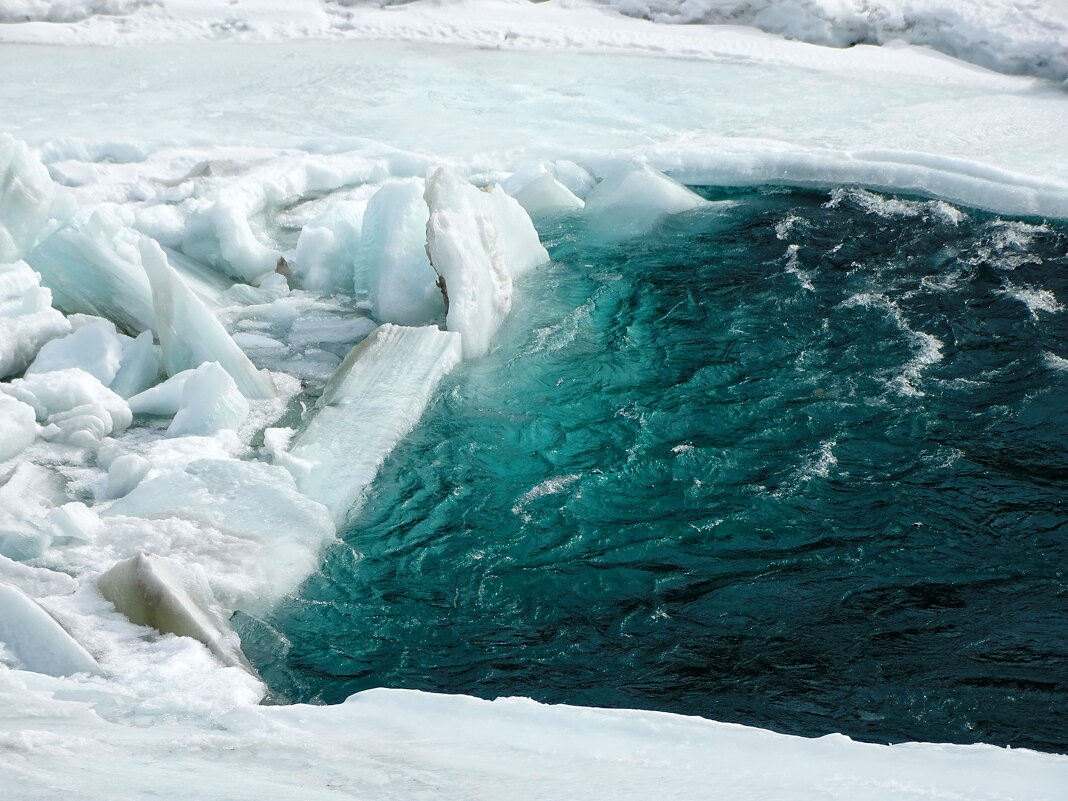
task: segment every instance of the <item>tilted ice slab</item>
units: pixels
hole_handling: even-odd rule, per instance
[[[325,388],[308,422],[293,436],[289,455],[298,461],[292,469],[302,492],[325,505],[340,528],[346,521],[351,510],[374,479],[382,462],[395,446],[416,425],[440,380],[461,361],[460,335],[433,327],[414,328],[383,324],[353,348]]]
[[[426,228],[428,253],[434,269],[443,280],[447,306],[446,320],[449,330],[459,332],[463,338],[463,353],[466,358],[481,356],[488,352],[493,336],[511,309],[513,297],[513,279],[550,259],[526,211],[497,185],[484,191],[472,185],[448,168],[438,168],[427,178],[425,197],[430,213]]]
[[[427,224],[429,212],[424,196],[424,183],[417,179],[387,182],[369,200],[363,219],[362,241],[354,273],[354,288],[358,296],[364,293],[369,297],[372,313],[377,320],[401,325],[426,325],[445,315],[441,292],[436,283],[436,275],[427,255]]]
[[[44,166],[29,151],[25,144],[5,134],[0,134],[0,263],[16,261],[36,244],[49,220],[54,193],[54,185]]]
[[[53,618],[33,600],[16,587],[0,581],[0,645],[13,654],[17,663],[25,669],[54,676],[65,676],[79,673],[100,674],[100,668],[91,655]]]
[[[145,239],[140,246],[140,256],[152,288],[152,297],[157,323],[156,332],[160,340],[164,367],[171,374],[198,367],[206,361],[217,361],[233,378],[244,395],[249,398],[271,398],[277,393],[268,375],[257,370],[220,322],[196,296],[168,263],[166,256],[157,243]]]

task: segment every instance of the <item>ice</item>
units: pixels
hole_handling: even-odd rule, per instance
[[[354,273],[354,287],[357,297],[366,294],[369,298],[372,315],[379,321],[404,325],[425,325],[443,317],[445,312],[442,296],[436,282],[437,276],[427,257],[427,224],[429,212],[424,196],[424,183],[416,178],[387,182],[373,195],[367,205],[363,221],[363,239]]]
[[[192,368],[177,373],[164,381],[127,399],[133,414],[145,414],[159,416],[172,416],[177,413],[182,404],[185,385],[195,372]]]
[[[139,246],[143,237],[128,227],[107,207],[80,209],[68,223],[43,240],[25,259],[42,277],[42,283],[51,289],[55,306],[68,313],[77,312],[108,318],[129,332],[137,333],[156,326],[150,287],[142,266]]]
[[[459,362],[461,353],[460,335],[432,327],[414,328],[383,324],[352,350],[327,384],[308,421],[291,440],[290,456],[307,464],[306,470],[295,472],[298,485],[305,494],[325,505],[340,528],[375,476],[383,460],[418,421],[441,379]]]
[[[203,643],[224,665],[240,667],[253,672],[241,651],[239,638],[226,621],[204,584],[174,560],[148,554],[140,554],[117,564],[98,579],[98,586],[103,596],[132,622],[153,628],[162,633],[190,637]]]
[[[51,307],[51,294],[49,290],[40,286],[40,277],[25,262],[17,261],[9,264],[0,264],[0,378],[19,373],[27,367],[45,343],[70,332],[71,326],[61,313]]]
[[[197,368],[182,386],[182,403],[165,434],[169,437],[212,434],[223,429],[237,430],[249,414],[249,404],[238,388],[232,377],[216,362],[206,362]]]
[[[130,493],[112,503],[101,515],[108,527],[100,539],[100,547],[120,560],[145,551],[179,560],[188,569],[202,572],[214,597],[225,610],[254,609],[293,590],[317,567],[321,548],[334,540],[335,530],[324,507],[297,492],[292,478],[283,468],[258,462],[223,458],[194,458],[205,451],[206,438],[188,437],[167,442],[161,458],[149,453],[145,456],[160,472],[141,481]]]
[[[187,369],[195,368],[206,361],[216,361],[232,376],[242,393],[248,398],[270,398],[276,394],[269,376],[257,370],[216,318],[188,287],[180,276],[168,265],[166,256],[157,243],[146,239],[141,246],[141,257],[152,286],[152,297],[158,324],[157,332],[162,350],[162,358],[165,370],[172,375]]]
[[[0,394],[0,463],[13,458],[34,442],[37,433],[36,416],[33,407],[6,395]]]
[[[149,636],[99,597],[96,578],[124,561],[131,576],[149,575],[191,630],[232,643],[225,621],[231,611],[267,608],[306,579],[391,448],[418,418],[440,377],[465,353],[484,352],[510,306],[539,299],[513,296],[512,280],[544,259],[527,215],[575,213],[644,225],[694,200],[655,170],[691,186],[789,185],[829,190],[893,216],[955,212],[940,201],[1007,214],[1068,218],[1068,123],[1063,92],[1050,82],[997,75],[914,46],[820,48],[731,25],[657,25],[587,0],[377,3],[300,0],[11,0],[0,17],[73,20],[0,24],[0,40],[75,44],[65,48],[4,45],[0,85],[4,127],[27,142],[0,141],[0,379],[20,374],[44,344],[72,330],[58,310],[103,316],[131,335],[107,395],[96,362],[12,381],[0,387],[0,445],[15,457],[0,469],[0,581],[22,590],[96,656],[107,676],[60,677],[0,668],[0,795],[17,799],[142,797],[213,798],[227,792],[252,798],[465,798],[487,792],[523,797],[697,798],[715,790],[731,798],[1055,799],[1068,781],[1064,757],[988,747],[862,745],[837,736],[808,740],[677,716],[374,690],[333,707],[257,706],[264,687],[187,637]],[[737,21],[837,45],[895,37],[928,44],[1004,70],[1066,77],[1062,2],[862,0],[610,0],[613,8],[674,22]],[[216,360],[247,394],[240,375],[264,390],[226,329],[258,366],[278,370],[279,398],[255,401],[240,430],[163,438],[160,420],[125,431],[123,397],[137,409],[178,416],[195,371]],[[317,408],[300,417],[300,407],[377,319],[438,323],[445,310],[434,272],[417,279],[428,239],[454,304],[470,289],[471,303],[446,321],[464,334],[383,326],[339,368]],[[169,267],[156,303],[169,308],[169,333],[160,329],[141,249],[160,243]],[[436,233],[427,202],[411,189],[438,163],[465,177],[438,192]],[[1008,288],[1041,317],[1057,306],[1035,282]],[[237,397],[213,367],[196,404]],[[938,356],[937,341],[913,331],[917,370]],[[937,199],[930,203],[869,197],[854,186]],[[168,372],[188,375],[138,398],[159,379],[161,350]],[[562,474],[527,493],[554,492],[571,479]],[[813,453],[812,470],[835,455],[825,442]],[[21,655],[4,640],[3,657],[21,665]],[[186,416],[202,424],[212,412],[201,408]],[[295,290],[277,268],[287,260]]]
[[[101,530],[102,524],[97,514],[82,502],[70,502],[54,508],[48,514],[48,522],[51,527],[53,545],[60,545],[64,546],[74,544],[80,545],[93,542]]]
[[[708,204],[705,200],[681,184],[645,163],[624,166],[608,172],[586,197],[586,211],[598,219],[602,226],[607,227],[620,234],[630,233],[652,225],[663,216],[684,212]]]
[[[0,642],[15,658],[17,667],[53,676],[65,676],[75,674],[100,674],[101,670],[94,658],[50,615],[33,600],[16,587],[0,581]]]
[[[26,145],[3,132],[0,136],[0,263],[15,262],[34,246],[48,222],[55,190],[54,185],[47,171],[38,159],[32,155]]]
[[[113,323],[103,319],[97,319],[79,327],[70,334],[50,341],[43,346],[33,362],[26,371],[26,375],[45,373],[72,368],[79,368],[92,375],[106,386],[110,385],[118,371],[122,360],[124,343],[118,334]]]
[[[531,216],[564,212],[584,208],[584,202],[578,195],[556,177],[556,165],[537,164],[533,167],[519,171],[502,184],[502,188],[517,200]],[[581,179],[580,174],[571,172],[572,183],[585,194],[593,184],[592,177],[588,186]],[[571,165],[577,170],[582,170],[576,165]]]
[[[5,483],[0,486],[0,554],[15,560],[24,561],[40,556],[51,542],[51,531],[46,518],[50,509],[67,501],[64,479],[50,469],[27,462],[20,462],[5,477]]]
[[[145,477],[151,469],[151,463],[143,457],[134,453],[127,453],[115,458],[108,467],[107,486],[107,496],[111,498],[118,498],[126,495],[134,489]]]
[[[446,296],[448,329],[462,334],[464,358],[481,356],[489,351],[493,335],[512,307],[513,278],[549,260],[529,217],[519,204],[497,185],[483,191],[467,182],[449,168],[437,168],[427,180],[425,194],[430,213],[427,229],[427,248],[434,268],[443,280]]]
[[[291,267],[298,285],[305,289],[329,292],[351,292],[353,268],[360,247],[363,215],[363,204],[354,202],[337,202],[329,206],[326,211],[304,225],[301,229]]]
[[[157,383],[160,373],[160,360],[151,331],[143,331],[125,347],[119,368],[108,387],[122,397],[129,399]]]
[[[102,384],[97,378],[77,367],[50,372],[30,375],[7,384],[0,384],[0,391],[31,406],[42,426],[40,434],[44,439],[95,449],[103,438],[124,432],[133,419],[128,403]]]

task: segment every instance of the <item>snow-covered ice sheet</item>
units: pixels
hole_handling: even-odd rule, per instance
[[[868,186],[1012,214],[1068,218],[1068,107],[1064,1],[652,0],[428,0],[407,4],[312,0],[8,0],[0,11],[0,128],[0,157],[0,615],[0,796],[22,799],[209,798],[664,798],[1055,799],[1068,787],[1068,758],[988,747],[859,744],[838,736],[809,740],[659,713],[583,709],[390,691],[369,691],[331,708],[258,706],[266,688],[246,670],[225,619],[236,608],[254,613],[303,582],[390,450],[416,423],[444,373],[493,346],[493,328],[508,310],[493,282],[472,281],[476,313],[454,326],[434,281],[437,266],[457,293],[472,259],[450,259],[442,243],[482,258],[485,275],[502,279],[535,266],[544,251],[530,236],[526,214],[633,214],[637,223],[703,202],[657,172],[688,185]],[[162,618],[139,614],[149,601],[167,606]],[[434,174],[455,177],[450,193],[435,186]],[[754,25],[672,25],[659,22],[724,22]],[[443,225],[451,213],[473,226]],[[526,232],[497,242],[497,230]]]

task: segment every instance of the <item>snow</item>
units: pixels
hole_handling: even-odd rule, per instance
[[[1009,3],[998,0],[682,0],[601,0],[606,5],[625,13],[662,23],[746,25],[794,39],[837,47],[850,47],[858,43],[879,44],[900,41],[929,46],[941,52],[1002,72],[1034,74],[1059,80],[1068,79],[1068,5],[1061,0],[1033,0]]]
[[[983,746],[869,745],[834,736],[810,740],[660,713],[542,706],[523,699],[483,700],[384,690],[361,693],[335,708],[260,706],[266,688],[247,669],[226,619],[236,609],[253,615],[300,587],[370,485],[382,461],[417,422],[459,357],[484,354],[518,297],[514,279],[548,259],[529,216],[576,215],[638,228],[705,203],[682,185],[817,187],[905,223],[921,207],[951,220],[978,208],[1010,215],[1068,218],[1068,97],[1055,82],[1068,77],[1064,0],[548,0],[419,0],[409,4],[277,0],[9,0],[0,15],[0,321],[0,795],[21,799],[146,797],[199,798],[477,797],[696,798],[715,792],[732,798],[1058,798],[1068,782],[1066,758]],[[1035,315],[1061,313],[1038,289],[1011,288]],[[915,371],[940,355],[938,340],[904,330],[916,342]],[[1005,223],[1004,236],[1024,242],[1040,221]],[[570,475],[534,487],[528,495],[566,489]],[[917,195],[928,200],[881,199],[866,189]],[[447,311],[435,271],[446,279]]]
[[[327,506],[337,526],[342,527],[368,487],[385,458],[418,421],[442,378],[460,361],[460,335],[432,327],[414,328],[383,324],[352,350],[331,378],[305,426],[293,436],[289,453],[298,485],[305,494]]]

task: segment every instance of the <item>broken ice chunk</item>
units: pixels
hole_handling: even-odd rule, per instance
[[[386,324],[379,327],[351,351],[330,380],[307,423],[292,439],[290,455],[300,461],[295,477],[302,492],[326,506],[338,526],[343,525],[393,447],[414,428],[441,379],[459,362],[461,355],[460,335],[433,327],[409,328]]]
[[[583,200],[557,179],[547,164],[536,164],[518,171],[502,184],[503,188],[520,203],[529,214],[534,215],[558,213],[570,210],[581,209],[584,205]]]
[[[27,404],[6,395],[0,394],[0,463],[10,459],[19,454],[35,440],[37,431],[35,410]]]
[[[54,676],[65,676],[82,673],[98,675],[102,672],[95,659],[47,612],[37,603],[16,587],[0,581],[0,641],[15,659],[18,668]]]
[[[427,180],[425,195],[430,212],[427,228],[427,245],[433,267],[441,277],[446,300],[448,329],[462,334],[464,357],[478,357],[488,352],[492,336],[510,310],[512,301],[512,279],[548,259],[529,217],[519,204],[497,186],[482,192],[450,170],[439,167]]]
[[[25,561],[40,556],[52,542],[51,528],[46,518],[50,509],[69,500],[65,493],[65,482],[58,474],[47,468],[22,461],[11,471],[0,488],[0,553],[15,560]]]
[[[160,341],[165,370],[172,375],[186,369],[195,368],[207,361],[216,361],[231,375],[245,397],[258,399],[275,397],[276,392],[269,375],[258,371],[223,326],[168,264],[166,255],[155,241],[145,239],[140,246],[141,259],[152,286],[152,298],[158,323],[157,333]]]
[[[609,232],[616,236],[632,235],[650,228],[666,215],[676,214],[706,205],[707,201],[678,182],[646,164],[636,163],[610,170],[586,196],[586,211]]]
[[[249,414],[249,404],[238,388],[232,377],[216,362],[206,362],[198,367],[185,383],[182,389],[182,403],[165,434],[169,437],[193,435],[209,435],[224,429],[236,430]]]
[[[34,246],[48,221],[53,198],[55,194],[55,186],[43,164],[31,153],[26,144],[3,133],[0,137],[0,263],[15,262]]]
[[[121,364],[124,344],[116,330],[114,324],[107,320],[98,318],[79,327],[69,335],[52,340],[44,345],[33,362],[26,370],[27,375],[54,371],[77,367],[91,374],[106,386],[113,381]]]
[[[362,209],[362,204],[350,202],[335,202],[330,204],[324,212],[304,225],[298,239],[292,265],[294,279],[300,287],[309,290],[331,293],[347,293],[351,291],[353,264],[360,246]]]
[[[201,642],[225,665],[239,667],[254,673],[240,649],[240,640],[226,621],[207,587],[173,559],[146,554],[142,554],[118,563],[98,578],[98,586],[102,595],[133,623],[153,628],[161,633],[190,637]]]
[[[52,290],[55,306],[68,313],[80,312],[110,319],[125,329],[137,333],[155,326],[150,286],[142,268],[138,247],[144,237],[126,226],[111,210],[102,207],[78,212],[67,224],[45,239],[24,259],[41,274],[43,284]]]
[[[424,196],[423,182],[415,178],[387,182],[370,198],[364,215],[362,247],[354,271],[354,288],[358,297],[366,292],[370,301],[372,315],[379,321],[407,325],[425,325],[444,316],[445,309],[441,292],[436,284],[437,276],[427,257],[426,242],[429,211]]]
[[[23,260],[8,264],[0,264],[0,379],[21,372],[32,362],[41,347],[47,342],[70,332],[72,326],[61,313],[51,307],[52,296],[49,290],[40,286],[40,277]]]
[[[128,399],[152,386],[158,381],[160,372],[159,356],[153,341],[152,331],[144,331],[128,344],[124,350],[119,368],[109,387],[120,396]]]
[[[161,383],[143,391],[129,398],[129,403],[132,413],[159,416],[173,416],[181,406],[185,384],[194,375],[194,370],[190,369],[177,373]]]

